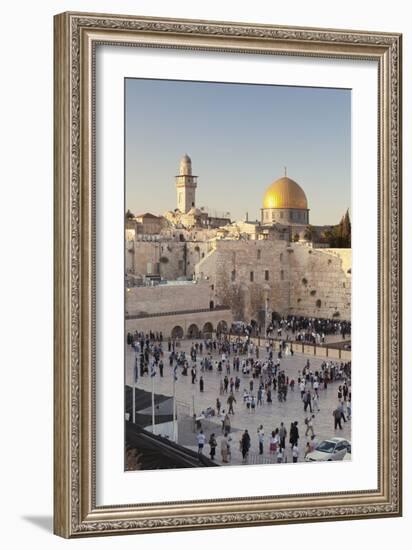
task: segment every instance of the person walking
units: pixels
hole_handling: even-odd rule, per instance
[[[272,432],[269,441],[269,453],[271,454],[275,454],[277,451],[277,435],[275,430],[273,431]]]
[[[298,421],[294,421],[291,425],[290,434],[290,439],[289,439],[292,449],[295,444],[296,444],[297,446],[299,438]]]
[[[344,402],[342,401],[338,403],[338,408],[341,414],[341,417],[346,424],[346,418],[344,412]]]
[[[262,455],[263,455],[264,445],[264,432],[263,425],[260,425],[257,431],[258,435],[259,454]]]
[[[241,441],[241,450],[244,464],[247,460],[248,455],[250,447],[250,436],[247,429],[243,433]]]
[[[320,411],[319,404],[319,397],[317,392],[315,392],[312,397],[313,407],[314,411],[316,409],[317,413],[318,412]]]
[[[298,462],[299,454],[299,449],[297,444],[295,444],[292,448],[292,461],[293,463],[297,463]]]
[[[257,394],[257,405],[260,406],[258,405],[262,406],[263,404],[262,400],[263,392],[262,387],[259,387]]]
[[[287,431],[285,427],[283,422],[281,422],[279,430],[280,445],[284,450],[285,448],[285,443],[287,435]]]
[[[230,433],[231,427],[230,419],[227,413],[226,413],[224,418],[222,422],[222,429],[223,433],[227,435]]]
[[[313,421],[315,417],[315,415],[311,414],[313,415],[308,416],[305,420],[306,427],[305,436],[308,436],[310,430],[312,436],[316,435],[314,433]]]
[[[199,383],[199,388],[200,392],[204,392],[204,381],[203,376],[200,376]]]
[[[230,414],[234,415],[233,403],[236,403],[236,400],[233,394],[232,392],[228,397],[227,402],[229,406],[228,414]]]
[[[336,407],[332,414],[334,418],[334,429],[336,430],[338,426],[341,430],[342,429],[341,418],[341,412],[339,408],[338,407]]]
[[[206,441],[206,438],[203,432],[203,430],[200,430],[196,437],[197,437],[198,449],[198,453],[201,454],[203,453],[203,448]]]
[[[209,439],[210,451],[210,456],[211,460],[214,460],[216,452],[217,442],[216,438],[214,433],[212,433]]]
[[[304,406],[304,412],[306,412],[308,407],[309,407],[311,413],[312,413],[311,396],[311,395],[310,391],[307,391],[304,395],[304,400],[303,398]]]
[[[216,400],[216,407],[218,417],[220,414],[221,406],[221,402],[218,397]]]
[[[228,463],[229,461],[230,448],[230,444],[228,440],[228,436],[225,432],[224,436],[221,441],[221,450],[222,462],[224,463]]]

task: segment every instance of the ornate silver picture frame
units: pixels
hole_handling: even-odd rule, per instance
[[[54,269],[54,533],[67,538],[87,536],[281,524],[285,523],[400,516],[402,511],[401,492],[402,473],[401,372],[401,50],[402,38],[400,34],[326,29],[299,28],[226,22],[182,20],[80,13],[63,13],[55,17],[54,36],[55,67],[54,200],[55,262]],[[259,55],[345,60],[369,60],[377,63],[378,132],[377,141],[378,247],[378,347],[377,351],[378,409],[377,489],[319,493],[227,498],[143,503],[136,494],[136,504],[98,505],[96,497],[98,480],[96,474],[96,247],[95,216],[97,187],[96,182],[96,48],[101,45],[158,48],[196,52],[205,51],[234,53],[247,56]]]

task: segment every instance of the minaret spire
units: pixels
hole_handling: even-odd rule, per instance
[[[287,166],[284,166],[284,175],[286,178],[287,174]]]
[[[183,213],[187,213],[195,204],[195,192],[197,185],[197,176],[192,175],[192,163],[190,158],[186,152],[180,161],[179,174],[175,177],[176,181],[177,199],[177,208]]]

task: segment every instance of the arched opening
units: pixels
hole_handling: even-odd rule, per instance
[[[211,300],[209,305],[210,309],[214,309],[214,302],[215,301]]]
[[[180,326],[175,326],[172,330],[171,335],[172,339],[179,339],[183,338],[184,332],[182,327]]]
[[[193,324],[189,326],[187,334],[189,338],[197,338],[200,336],[200,332],[199,327],[195,324]]]
[[[218,323],[217,328],[217,333],[222,334],[220,333],[227,334],[228,330],[228,326],[226,321],[222,320]]]
[[[208,338],[212,336],[213,331],[213,327],[212,323],[208,322],[203,326],[203,328],[202,332],[204,337]]]

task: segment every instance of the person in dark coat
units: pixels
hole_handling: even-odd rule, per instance
[[[241,443],[241,449],[243,460],[245,463],[250,447],[250,436],[247,429],[246,429],[242,436]]]
[[[298,427],[298,422],[296,421],[291,424],[290,433],[290,437],[289,441],[292,447],[296,445],[298,445],[299,435]]]

